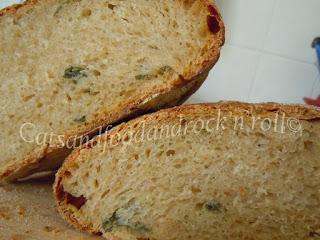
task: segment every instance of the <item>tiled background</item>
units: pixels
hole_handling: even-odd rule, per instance
[[[220,9],[226,25],[226,44],[222,51],[220,60],[200,90],[188,102],[206,102],[224,100],[238,100],[254,102],[267,101],[273,101],[291,103],[302,103],[302,97],[315,97],[320,94],[320,77],[316,65],[316,58],[315,51],[310,47],[313,39],[320,35],[320,0],[215,0]],[[7,5],[20,0],[0,0],[0,8]]]
[[[315,52],[311,47],[311,43],[314,38],[320,35],[320,0],[215,0],[220,9],[226,25],[226,44],[222,51],[220,60],[211,73],[209,78],[202,87],[192,98],[191,102],[203,102],[225,100],[238,100],[254,102],[267,101],[273,101],[289,103],[303,103],[303,97],[315,97],[320,95],[320,79],[319,72],[316,66],[316,57]]]
[[[0,8],[2,8],[15,3],[24,2],[21,0],[0,0]]]

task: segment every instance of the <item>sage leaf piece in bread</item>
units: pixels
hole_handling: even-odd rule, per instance
[[[65,219],[76,227],[94,233],[99,233],[108,239],[130,240],[135,239],[174,240],[197,239],[205,240],[246,239],[256,239],[297,240],[318,238],[320,230],[320,109],[303,106],[274,104],[250,104],[234,102],[183,106],[165,110],[138,118],[113,129],[108,133],[97,138],[73,151],[57,174],[54,189],[59,210]]]
[[[125,0],[28,0],[23,4],[10,7],[0,11],[0,104],[1,108],[0,131],[0,181],[13,181],[37,172],[56,169],[74,146],[99,133],[109,126],[148,112],[180,104],[199,88],[218,59],[224,40],[224,25],[217,9],[210,0]]]
[[[89,234],[75,230],[62,219],[56,209],[52,191],[52,181],[20,183],[13,185],[0,186],[0,239],[3,240],[65,240],[100,240],[104,238],[95,236],[90,236]]]

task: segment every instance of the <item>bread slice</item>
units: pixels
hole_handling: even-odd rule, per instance
[[[38,171],[54,169],[59,166],[71,147],[80,141],[86,141],[86,136],[92,136],[110,125],[142,113],[180,104],[198,89],[219,57],[220,49],[224,42],[224,26],[216,7],[208,0],[193,1],[189,0],[130,0],[126,1],[118,0],[30,0],[22,5],[16,5],[0,11],[0,102],[1,110],[0,131],[1,147],[0,166],[0,180],[12,181]]]
[[[320,237],[320,109],[302,106],[273,104],[251,104],[232,102],[224,102],[215,104],[188,105],[165,110],[133,120],[112,130],[107,134],[94,139],[71,154],[56,175],[54,189],[60,212],[66,220],[78,228],[94,233],[101,233],[108,239],[131,239],[174,240],[197,239],[205,240],[246,239],[298,239],[311,239]]]
[[[0,239],[3,240],[99,240],[103,239],[102,237],[94,236],[74,230],[63,221],[56,210],[54,199],[52,193],[52,188],[51,181],[41,182],[36,182],[21,183],[14,185],[9,185],[0,187]]]

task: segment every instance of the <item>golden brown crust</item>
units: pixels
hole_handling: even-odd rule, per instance
[[[319,108],[314,107],[310,106],[295,104],[282,104],[270,102],[268,103],[254,104],[228,101],[224,101],[216,104],[208,104],[208,106],[215,108],[220,108],[224,110],[232,111],[233,113],[242,114],[249,114],[263,116],[272,114],[277,113],[284,113],[288,117],[296,118],[300,120],[312,121],[313,120],[320,120],[320,113]]]
[[[84,230],[94,234],[98,234],[95,230],[91,228],[89,224],[86,225],[77,221],[73,216],[72,211],[67,206],[65,201],[60,201],[58,195],[62,187],[61,183],[62,179],[70,173],[70,170],[74,167],[81,150],[95,147],[98,143],[102,144],[113,136],[120,132],[124,132],[132,127],[139,122],[146,121],[150,123],[169,122],[175,119],[180,115],[188,115],[203,116],[212,114],[218,111],[226,113],[231,113],[236,116],[252,116],[263,117],[274,116],[274,113],[285,114],[287,118],[295,118],[304,121],[320,121],[320,108],[301,105],[291,105],[272,103],[253,104],[240,102],[225,101],[216,103],[198,104],[180,106],[169,109],[166,109],[134,119],[113,129],[105,135],[98,136],[89,142],[74,150],[67,158],[63,165],[57,173],[55,183],[53,187],[56,200],[60,214],[64,217],[65,220],[80,230]]]
[[[202,0],[204,5],[208,10],[208,15],[213,15],[210,11],[210,7],[215,9],[216,17],[219,24],[219,32],[213,35],[218,41],[208,43],[208,50],[204,58],[200,62],[196,63],[185,71],[184,76],[179,76],[170,87],[166,87],[161,89],[156,89],[152,92],[147,93],[136,100],[127,102],[114,111],[112,115],[105,116],[105,118],[97,119],[83,129],[78,129],[66,136],[67,141],[74,140],[76,136],[92,136],[96,134],[98,130],[109,125],[120,121],[123,119],[128,119],[149,111],[154,111],[163,108],[174,106],[182,103],[199,88],[206,78],[209,72],[218,60],[220,55],[220,50],[224,43],[225,39],[225,29],[222,18],[215,5],[209,0]],[[52,166],[52,159],[46,157],[48,153],[59,150],[59,147],[50,146],[50,148],[44,147],[40,152],[33,152],[26,156],[24,160],[16,162],[8,166],[4,169],[0,170],[0,181],[7,182],[14,181],[29,175],[40,170],[53,170],[45,166]],[[4,9],[0,11],[0,17],[7,14],[21,15],[31,9],[40,2],[37,0],[29,0],[22,4],[15,5]],[[56,168],[64,159],[60,159],[55,166]],[[172,97],[173,93],[177,96]]]

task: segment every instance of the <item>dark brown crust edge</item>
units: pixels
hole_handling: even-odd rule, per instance
[[[320,121],[320,108],[312,107],[301,105],[291,105],[272,103],[253,104],[240,102],[218,102],[220,103],[197,104],[180,106],[169,109],[161,110],[155,113],[142,116],[118,127],[108,133],[109,136],[126,130],[140,121],[145,120],[151,122],[157,122],[159,119],[167,121],[176,117],[180,114],[209,114],[220,110],[224,112],[230,112],[242,116],[273,116],[273,113],[286,114],[286,117],[292,117],[304,121],[309,121],[311,122]],[[89,224],[86,225],[78,222],[76,218],[74,217],[73,212],[68,206],[59,196],[63,187],[61,183],[63,178],[68,176],[76,161],[82,149],[86,149],[94,147],[98,142],[101,143],[108,138],[104,136],[99,136],[75,150],[68,157],[61,168],[57,173],[53,189],[58,209],[60,213],[66,221],[80,230],[84,230],[93,234],[102,235],[99,231],[90,228]]]
[[[220,50],[225,41],[225,29],[221,15],[214,4],[209,0],[202,0],[204,5],[208,10],[208,16],[213,14],[208,7],[213,8],[218,15],[215,16],[218,21],[220,28],[219,32],[213,34],[217,40],[216,45],[212,45],[202,62],[190,67],[185,75],[178,78],[172,86],[166,88],[158,89],[143,96],[137,100],[125,103],[123,108],[120,107],[119,111],[102,119],[98,119],[86,127],[86,129],[74,133],[67,137],[69,139],[74,139],[75,136],[92,136],[96,135],[98,129],[120,121],[123,119],[129,119],[147,112],[158,110],[162,108],[166,108],[181,104],[191,96],[202,84],[205,80],[208,74],[220,57]],[[61,149],[57,147],[48,147],[39,152],[33,152],[27,156],[22,161],[18,161],[6,167],[0,171],[0,182],[13,182],[19,179],[40,171],[55,170],[60,166],[64,159],[64,157],[60,159],[50,157],[50,153],[55,153],[60,151],[63,153],[70,151],[67,149]],[[7,14],[19,15],[24,13],[33,8],[40,0],[28,0],[24,3],[11,6],[0,11],[0,17]],[[173,93],[177,96],[172,98]]]

